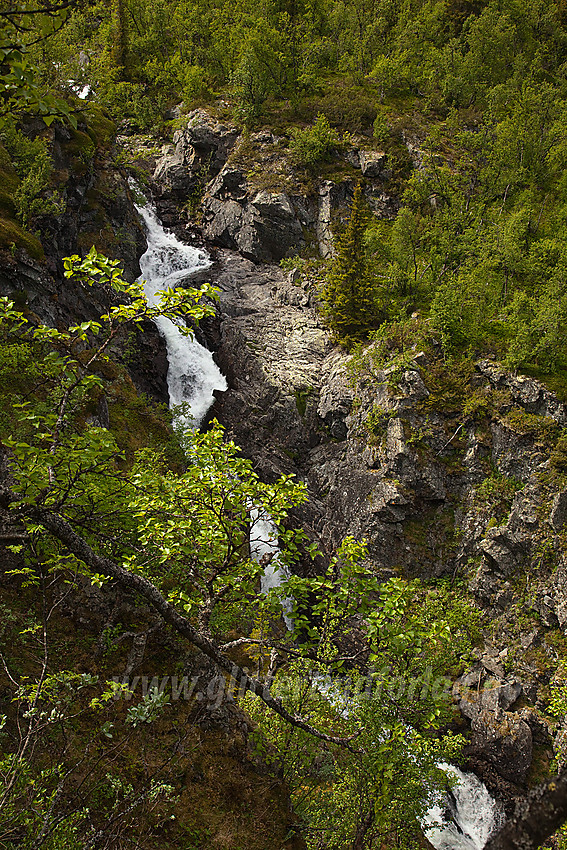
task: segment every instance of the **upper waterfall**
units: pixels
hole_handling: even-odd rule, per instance
[[[211,353],[193,338],[183,335],[175,323],[161,316],[155,322],[166,343],[168,358],[167,381],[170,407],[187,404],[189,409],[178,415],[177,421],[188,427],[199,427],[214,400],[213,390],[227,390],[226,380],[215,363]],[[211,262],[205,251],[181,243],[173,233],[164,231],[152,204],[135,207],[146,225],[147,249],[140,260],[145,295],[150,303],[155,302],[159,291],[182,283],[195,272],[210,266]]]

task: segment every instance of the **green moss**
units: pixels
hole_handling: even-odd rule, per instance
[[[0,212],[6,212],[10,218],[15,216],[16,211],[13,199],[13,196],[19,184],[19,179],[13,166],[9,155],[5,148],[0,143]]]
[[[131,462],[136,452],[144,447],[163,448],[167,462],[174,467],[181,467],[184,461],[184,457],[177,441],[171,430],[171,417],[166,408],[156,404],[143,395],[139,395],[126,370],[116,366],[115,377],[107,392],[110,426],[119,447],[125,453],[127,462]]]
[[[567,435],[562,434],[557,441],[555,446],[550,455],[550,466],[553,471],[559,475],[563,475],[567,473]]]
[[[44,253],[43,248],[39,240],[15,221],[6,218],[0,217],[0,248],[12,251],[19,249],[23,249],[33,258],[39,260],[44,259]]]
[[[16,219],[16,209],[14,201],[14,195],[19,186],[20,180],[13,166],[9,155],[4,146],[0,145],[0,248],[12,251],[19,249],[23,249],[35,259],[42,259],[44,255],[42,246],[37,238],[23,228]]]
[[[509,513],[514,494],[525,485],[517,479],[503,475],[494,470],[476,489],[474,497],[477,506],[491,512],[493,516],[486,529],[504,523]]]
[[[297,409],[301,417],[304,417],[305,415],[308,399],[313,390],[311,386],[303,387],[295,389],[294,393],[296,404]]]
[[[383,437],[386,433],[392,413],[384,407],[374,402],[372,408],[368,413],[364,424],[368,434],[368,445],[379,446]]]
[[[116,124],[96,105],[91,103],[84,111],[84,115],[86,124],[86,132],[97,147],[105,148],[109,147],[113,140],[116,130]]]
[[[106,222],[102,214],[99,219],[102,225],[100,229],[95,229],[87,231],[82,231],[78,236],[77,241],[77,245],[80,252],[87,252],[93,245],[100,252],[110,256],[114,256],[117,245],[117,241],[116,236],[113,230]]]
[[[535,436],[537,440],[545,445],[554,444],[558,439],[561,433],[561,427],[551,418],[528,413],[522,409],[518,408],[514,408],[506,414],[503,421],[507,424],[515,431],[523,435],[531,435]]]
[[[71,139],[64,144],[63,148],[67,156],[71,157],[71,166],[73,171],[76,175],[81,176],[87,172],[89,166],[93,159],[96,149],[96,144],[88,133],[80,130],[70,128]]]

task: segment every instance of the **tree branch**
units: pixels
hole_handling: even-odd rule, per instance
[[[64,518],[38,506],[31,506],[26,512],[28,517],[40,523],[71,552],[93,570],[114,579],[123,590],[138,593],[146,599],[169,625],[206,655],[224,672],[235,679],[242,690],[249,690],[261,699],[267,706],[291,725],[301,729],[324,741],[350,748],[349,744],[355,736],[347,738],[329,735],[320,731],[298,716],[289,712],[278,699],[272,697],[267,686],[250,676],[241,668],[224,655],[213,641],[195,629],[191,622],[166,600],[157,588],[145,577],[128,571],[114,561],[95,552]]]

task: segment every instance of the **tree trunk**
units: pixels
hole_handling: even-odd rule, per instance
[[[516,811],[514,815],[497,834],[492,837],[483,850],[535,850],[560,827],[567,818],[567,768],[554,780],[544,783],[537,788],[524,800],[517,804]]]

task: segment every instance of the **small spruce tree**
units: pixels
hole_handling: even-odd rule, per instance
[[[345,230],[338,242],[337,252],[328,275],[324,295],[329,324],[339,342],[348,347],[355,341],[365,338],[369,331],[379,326],[380,318],[376,303],[375,287],[369,271],[365,256],[364,235],[368,218],[360,182],[355,188],[349,221]]]

